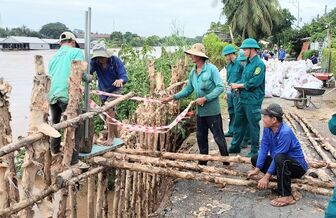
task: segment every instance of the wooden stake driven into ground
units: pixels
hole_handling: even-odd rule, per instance
[[[16,173],[14,163],[14,154],[8,154],[0,159],[0,209],[3,209],[9,207],[11,203],[15,203],[16,199],[16,192],[10,192],[10,189],[14,189],[12,188],[9,182],[10,178],[17,186]],[[4,146],[12,141],[12,132],[10,124],[11,119],[11,115],[9,111],[9,95],[11,91],[11,86],[7,82],[0,78],[0,147]]]
[[[33,85],[29,118],[29,130],[28,135],[36,133],[42,125],[46,133],[48,129],[47,126],[49,110],[49,105],[46,97],[50,87],[50,79],[46,74],[44,69],[43,56],[35,56],[36,75],[34,78]],[[21,182],[23,191],[20,194],[20,201],[25,200],[31,197],[33,190],[35,182],[35,177],[38,171],[45,169],[44,165],[46,156],[49,151],[49,137],[45,137],[40,140],[27,147],[27,151],[25,156],[23,165],[22,182]],[[34,216],[34,212],[31,207],[27,207],[26,209],[20,212],[20,217],[24,217],[31,218]],[[51,207],[51,202],[44,201],[45,204],[49,204],[49,207]],[[46,218],[52,216],[52,214],[45,214]],[[55,130],[56,134],[60,138],[60,134]],[[50,168],[49,170],[45,170],[45,172],[50,172]],[[50,185],[50,184],[44,186],[46,187]]]

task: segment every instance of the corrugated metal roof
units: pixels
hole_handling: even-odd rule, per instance
[[[10,36],[8,37],[0,43],[22,43],[39,44],[46,44],[46,42],[39,38],[35,37],[30,37],[14,36]]]
[[[0,42],[6,39],[7,38],[0,38]]]
[[[41,39],[44,41],[49,44],[59,44],[59,39]]]

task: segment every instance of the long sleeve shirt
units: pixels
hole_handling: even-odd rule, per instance
[[[120,88],[114,86],[113,83],[117,80],[122,79],[124,84],[128,82],[128,77],[127,72],[122,62],[118,57],[114,56],[112,56],[112,57],[108,59],[108,63],[106,69],[104,70],[101,65],[98,61],[97,59],[92,59],[90,64],[91,64],[90,72],[92,75],[95,71],[96,72],[98,79],[98,86],[99,90],[111,93],[112,92],[119,90]],[[102,100],[106,100],[107,96],[101,96]]]
[[[262,60],[261,60],[257,55],[252,58],[248,60],[245,66],[244,70],[242,74],[242,78],[240,82],[244,84],[244,88],[239,91],[241,91],[240,98],[240,102],[246,104],[261,105],[263,101],[265,94],[265,77],[266,67]]]
[[[269,152],[273,160],[267,172],[273,175],[277,174],[276,173],[276,166],[274,158],[278,154],[285,154],[294,159],[306,170],[308,169],[308,165],[305,160],[301,145],[290,127],[284,123],[282,123],[275,134],[270,128],[265,128],[263,132],[263,136],[260,149],[258,154],[258,158],[257,162],[256,167],[260,169],[264,166],[265,160]]]
[[[207,98],[205,104],[202,106],[197,105],[196,109],[197,115],[201,117],[217,115],[220,114],[219,96],[224,90],[224,86],[217,67],[212,64],[206,62],[203,66],[200,73],[197,75],[196,67],[191,71],[187,85],[178,93],[173,96],[174,100],[177,100],[188,97],[190,95],[195,92],[197,98],[203,97]]]

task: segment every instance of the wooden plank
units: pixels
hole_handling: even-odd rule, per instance
[[[98,145],[94,144],[90,153],[80,153],[79,156],[80,159],[85,159],[92,158],[92,157],[101,155],[107,152],[112,151],[123,146],[124,146],[124,142],[119,138],[114,138],[113,145],[109,146]]]

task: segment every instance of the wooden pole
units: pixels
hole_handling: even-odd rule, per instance
[[[134,92],[131,92],[127,94],[114,100],[99,108],[93,111],[82,114],[74,118],[52,125],[53,128],[57,130],[63,129],[74,125],[87,119],[93,118],[93,117],[106,111],[115,106],[121,102],[130,98],[134,96]],[[17,142],[13,142],[8,144],[7,145],[0,148],[0,157],[20,149],[21,148],[33,143],[41,139],[45,136],[42,132],[38,132],[23,138]]]
[[[11,115],[9,111],[9,95],[11,91],[11,86],[7,82],[0,78],[0,147],[4,146],[12,141],[12,133],[10,123],[11,119]],[[14,201],[16,195],[10,192],[9,178],[16,182],[15,175],[11,171],[16,169],[12,169],[14,164],[14,157],[12,153],[7,156],[0,158],[0,209],[4,209],[10,206],[10,201],[11,197]],[[10,195],[13,194],[14,196]]]
[[[118,207],[120,192],[120,170],[118,169],[116,169],[116,173],[115,186],[114,192],[113,207],[113,211],[112,216],[113,218],[117,218],[118,212]]]
[[[92,159],[96,163],[108,167],[116,167],[122,169],[126,169],[136,171],[151,173],[162,175],[189,180],[204,181],[210,182],[223,185],[228,185],[245,186],[256,187],[259,181],[251,180],[244,180],[233,178],[227,178],[220,176],[193,172],[187,171],[182,172],[171,168],[166,168],[151,166],[142,165],[138,163],[130,163],[125,161],[115,160],[108,160],[102,157],[96,157]],[[292,187],[297,189],[306,191],[311,192],[316,194],[327,195],[332,196],[332,189],[319,188],[303,184],[302,185],[292,184]],[[278,185],[273,182],[269,182],[269,188],[274,188]]]
[[[292,117],[287,113],[285,113],[285,117],[293,129],[301,144],[306,160],[308,159],[312,160],[315,159],[307,145],[304,141],[301,134],[297,128],[297,127],[294,122]],[[319,161],[323,163],[321,164],[312,162],[311,160],[309,163],[309,167],[310,169],[308,171],[314,172],[318,177],[321,180],[325,182],[332,181],[331,177],[330,177],[326,171],[326,169],[312,169],[315,168],[324,168],[327,166],[326,162]]]
[[[47,197],[65,187],[69,185],[74,185],[78,182],[92,175],[94,175],[100,172],[105,168],[101,166],[100,166],[74,177],[67,179],[69,180],[64,180],[64,182],[55,183],[47,188],[48,189],[41,190],[39,194],[31,196],[30,198],[19,202],[4,209],[0,210],[0,217],[3,216],[7,217],[18,212],[27,207],[33,205],[39,201]],[[67,174],[68,176],[68,173],[64,173]]]
[[[174,160],[191,161],[214,161],[223,162],[238,163],[251,164],[250,159],[250,158],[238,156],[220,156],[212,155],[192,154],[178,153],[164,152],[154,151],[156,152],[139,149],[129,149],[119,148],[115,150],[115,152],[120,153],[130,154],[137,155],[141,155],[153,157],[157,157],[161,158]],[[336,163],[332,161],[307,160],[307,161],[310,166],[310,167],[317,168],[327,167],[332,169],[336,168]]]
[[[112,153],[112,152],[105,155],[104,154],[104,158],[109,159],[113,159],[139,163],[146,165],[154,166],[159,167],[168,167],[176,169],[184,170],[188,170],[201,173],[214,174],[223,175],[238,176],[242,177],[247,178],[247,173],[237,171],[228,169],[215,167],[211,166],[205,166],[199,165],[195,163],[191,163],[176,161],[165,160],[163,159],[143,156],[137,155],[129,155],[117,153]],[[304,177],[307,179],[293,179],[292,182],[299,184],[306,184],[314,186],[332,188],[336,185],[334,183],[326,182],[314,178]]]
[[[69,99],[65,114],[69,119],[75,118],[78,114],[79,106],[80,96],[82,96],[82,86],[81,84],[82,80],[82,76],[87,67],[87,63],[80,61],[73,61],[71,67],[71,71],[69,81]],[[75,147],[75,127],[68,127],[65,131],[64,135],[65,141],[65,145],[67,145],[63,147],[63,159],[62,163],[63,167],[69,167],[70,165],[71,159],[73,155],[73,150]]]
[[[304,125],[306,125],[309,130],[314,134],[315,134],[320,142],[322,142],[322,144],[321,144],[324,149],[330,152],[332,156],[336,159],[336,149],[329,143],[325,140],[323,138],[321,134],[310,124],[309,123],[305,118],[301,116],[296,113],[294,114],[302,121]]]
[[[201,160],[208,161],[231,162],[238,163],[246,163],[250,164],[250,158],[238,156],[223,156],[211,155],[193,154],[175,153],[169,152],[151,151],[139,149],[129,149],[119,148],[114,151],[121,153],[131,154],[138,155],[143,155],[147,156],[156,157],[167,159],[181,160],[188,161],[197,161]]]
[[[308,139],[316,151],[321,157],[324,160],[331,163],[332,162],[334,162],[322,149],[318,144],[312,137],[307,127],[301,122],[300,122],[299,118],[294,115],[290,113],[289,113],[299,124],[302,128]],[[331,171],[336,175],[336,169],[332,168],[331,167]]]
[[[50,79],[46,74],[44,69],[43,58],[42,56],[35,56],[36,76],[34,77],[29,118],[29,131],[28,135],[33,134],[38,131],[40,125],[48,123],[49,105],[46,97],[50,87]],[[31,197],[31,196],[35,182],[35,177],[38,170],[42,170],[44,167],[45,158],[46,154],[49,150],[49,137],[43,137],[40,141],[34,142],[31,146],[27,147],[27,151],[24,160],[23,166],[22,181],[21,181],[23,192],[21,192],[20,200],[24,200]],[[20,217],[30,218],[34,216],[34,212],[31,207],[27,207],[26,209],[20,212]],[[47,173],[47,180],[49,175]]]
[[[103,175],[104,181],[103,179],[103,184],[105,188],[104,187],[104,191],[103,198],[104,196],[103,203],[103,216],[101,217],[106,218],[110,217],[109,216],[109,212],[108,197],[109,192],[108,185],[108,175],[106,171],[102,173],[104,174]]]
[[[96,210],[96,218],[102,218],[103,212],[103,208],[104,194],[104,190],[106,187],[105,188],[104,183],[105,177],[104,179],[104,175],[102,172],[98,174],[97,187],[97,193]]]
[[[77,218],[77,200],[76,189],[75,191],[76,187],[73,185],[69,185],[68,187],[69,191],[68,189],[69,195],[69,206],[70,218]]]
[[[88,218],[93,218],[95,213],[94,212],[94,207],[95,189],[95,185],[96,175],[92,175],[88,177],[88,193],[87,200],[88,204],[87,209],[88,210],[87,215]]]

